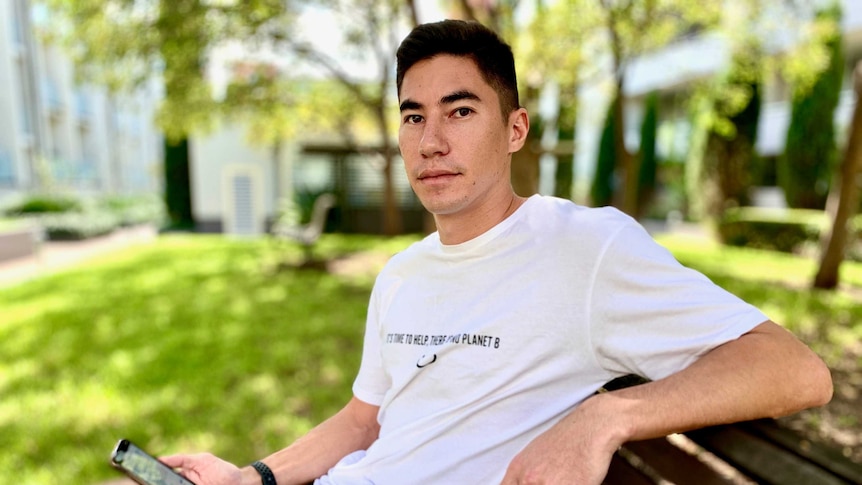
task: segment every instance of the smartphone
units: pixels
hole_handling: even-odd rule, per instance
[[[195,485],[194,483],[184,478],[168,466],[149,454],[145,452],[127,439],[121,439],[117,444],[111,455],[111,464],[124,472],[136,482],[142,485]]]

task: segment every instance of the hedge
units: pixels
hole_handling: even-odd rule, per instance
[[[728,245],[749,247],[787,252],[796,252],[805,244],[818,244],[822,231],[828,228],[830,221],[824,211],[805,209],[781,209],[749,207],[727,209],[718,224],[718,233],[722,242]],[[850,224],[852,234],[848,246],[852,246],[858,240],[857,236],[862,229],[862,213],[853,219]],[[848,248],[849,253],[853,254],[852,248]]]
[[[149,223],[163,226],[166,219],[164,205],[158,197],[153,195],[135,196],[113,196],[91,199],[81,199],[70,196],[60,196],[39,194],[30,196],[23,201],[5,210],[5,214],[11,217],[25,217],[36,218],[43,229],[47,240],[76,240],[85,239],[109,233],[120,227]]]

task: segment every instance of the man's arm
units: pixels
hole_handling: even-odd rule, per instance
[[[261,460],[273,471],[279,485],[302,484],[308,483],[323,475],[342,458],[354,451],[366,449],[378,438],[379,426],[377,419],[378,407],[364,402],[354,397],[342,410],[313,429],[307,434],[286,448]],[[261,485],[261,476],[250,466],[240,469],[210,454],[178,455],[162,458],[169,466],[180,468],[182,474],[199,485]]]
[[[600,484],[605,475],[612,455],[624,442],[653,438],[707,426],[759,418],[784,416],[806,408],[823,405],[832,398],[832,382],[828,368],[813,352],[790,333],[768,320],[735,340],[713,349],[686,369],[664,379],[638,386],[596,395],[585,401],[568,416],[528,445],[511,463],[504,479],[503,484],[550,483]]]

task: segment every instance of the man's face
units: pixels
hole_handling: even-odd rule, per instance
[[[457,214],[466,211],[480,211],[489,204],[499,203],[502,196],[511,198],[510,171],[510,154],[520,149],[526,136],[526,116],[522,109],[515,111],[503,120],[497,93],[486,83],[472,59],[448,55],[440,55],[417,63],[405,73],[399,95],[401,107],[401,122],[399,134],[399,145],[411,186],[427,210],[438,216]]]

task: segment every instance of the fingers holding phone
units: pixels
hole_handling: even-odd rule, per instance
[[[121,439],[117,444],[111,455],[111,464],[124,472],[131,478],[141,485],[197,485],[173,470],[171,466],[160,461],[131,442],[126,439]]]
[[[162,462],[173,468],[181,470],[182,474],[192,480],[198,485],[234,485],[242,482],[240,469],[234,465],[209,453],[200,454],[183,454],[161,457]]]

